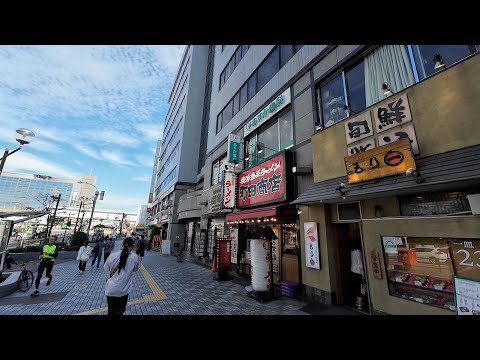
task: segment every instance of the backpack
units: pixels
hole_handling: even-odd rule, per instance
[[[92,251],[92,253],[97,254],[98,254],[99,250],[99,244],[97,243],[94,247]]]

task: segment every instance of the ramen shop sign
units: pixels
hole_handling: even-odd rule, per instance
[[[286,184],[285,161],[284,153],[281,153],[241,173],[238,178],[238,208],[246,207],[279,201],[286,199]]]
[[[349,183],[355,183],[372,179],[384,177],[399,174],[404,174],[408,168],[415,168],[415,163],[410,144],[410,140],[407,138],[363,152],[358,153],[354,155],[348,156],[344,158]]]

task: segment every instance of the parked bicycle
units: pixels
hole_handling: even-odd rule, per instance
[[[26,269],[26,264],[30,262],[28,261],[24,261],[19,264],[22,268],[22,270],[19,277],[17,281],[17,286],[20,291],[25,292],[29,290],[32,287],[34,279],[34,275],[32,271]]]

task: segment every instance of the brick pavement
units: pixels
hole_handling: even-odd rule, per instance
[[[298,309],[307,304],[299,300],[282,297],[278,300],[262,303],[247,296],[243,287],[231,281],[219,282],[212,279],[212,274],[209,269],[186,261],[177,263],[175,257],[162,256],[157,252],[146,252],[141,270],[134,274],[133,289],[130,295],[126,315],[307,315]],[[106,314],[105,275],[102,266],[91,268],[89,262],[85,274],[78,274],[78,261],[67,261],[55,265],[52,273],[53,281],[49,287],[45,286],[47,279],[43,278],[40,284],[40,297],[31,299],[30,294],[34,289],[26,293],[16,292],[0,300],[0,315],[39,315]],[[18,297],[18,303],[14,302]]]

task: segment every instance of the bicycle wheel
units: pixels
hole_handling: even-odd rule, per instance
[[[19,290],[23,292],[25,292],[29,290],[33,284],[34,276],[32,271],[28,270],[24,270],[20,275],[18,280],[17,281],[17,285]]]

